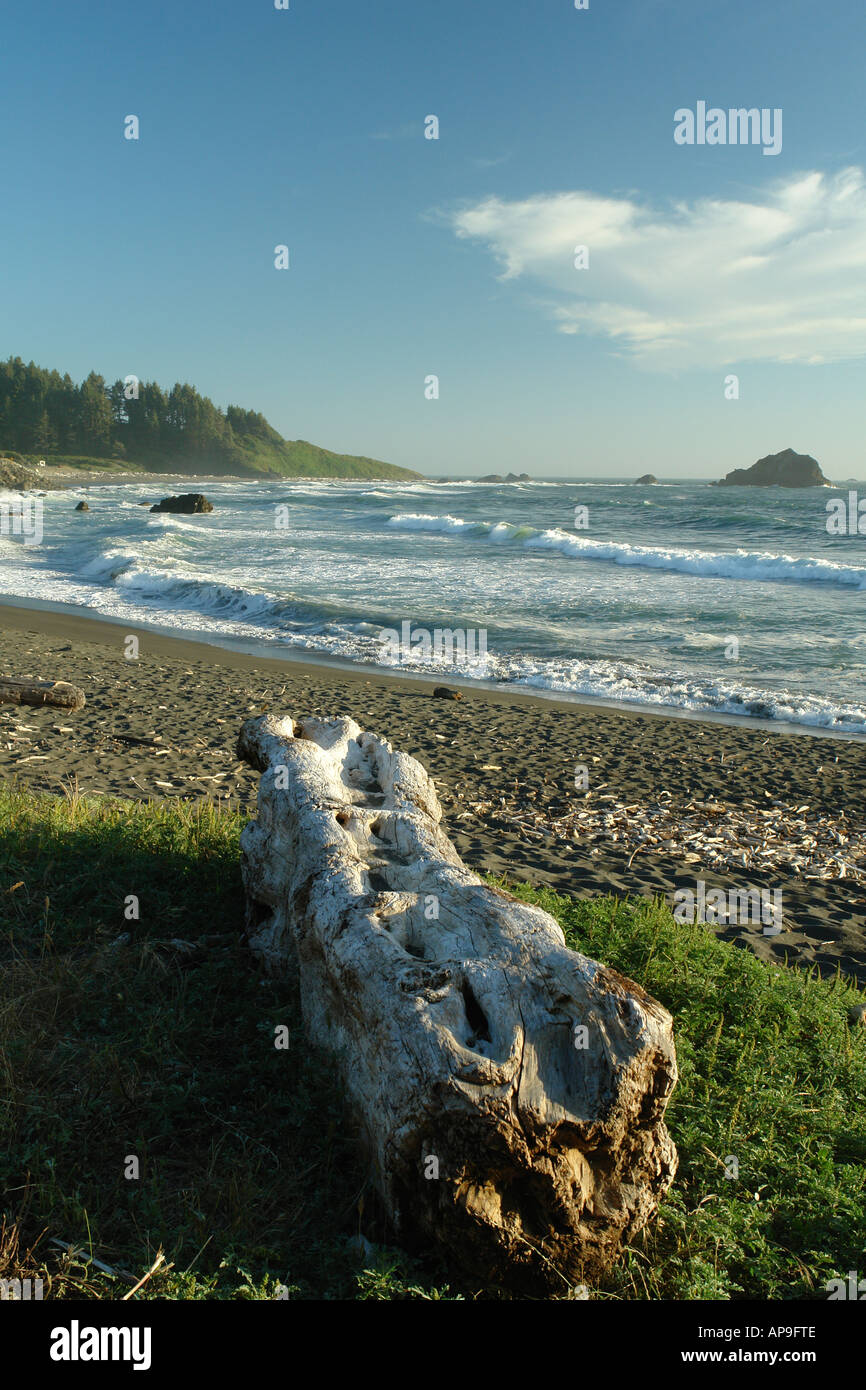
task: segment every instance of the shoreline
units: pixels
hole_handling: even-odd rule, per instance
[[[315,652],[286,648],[285,655],[274,654],[275,643],[258,643],[208,632],[194,635],[174,629],[130,623],[124,619],[97,615],[61,601],[24,599],[0,593],[0,630],[8,626],[27,630],[26,621],[14,614],[37,614],[59,638],[81,623],[80,638],[110,644],[118,643],[117,630],[147,638],[155,651],[180,658],[188,651],[189,659],[203,659],[202,649],[215,660],[233,656],[244,659],[238,669],[263,668],[295,672],[313,667],[365,681],[376,680],[426,688],[444,684],[459,689],[465,698],[468,693],[497,702],[538,702],[567,710],[580,709],[608,714],[748,730],[773,736],[831,740],[866,745],[866,735],[791,722],[720,712],[695,711],[672,706],[654,706],[479,680],[448,673],[429,674],[378,667]]]
[[[39,480],[48,479],[80,481],[84,483],[121,483],[171,478],[192,483],[203,482],[262,480],[358,482],[409,482],[413,479],[394,479],[386,475],[365,477],[351,475],[297,474],[283,475],[271,472],[233,474],[191,473],[187,471],[164,471],[132,467],[118,460],[118,467],[97,468],[47,464],[43,470],[24,464]],[[523,479],[503,479],[497,482],[488,479],[461,474],[437,475],[418,474],[418,478],[424,482],[448,485],[468,482],[489,487],[512,486],[525,483],[554,485],[647,487],[662,488],[695,485],[717,488],[721,486],[736,487],[746,491],[785,490],[780,484],[724,484],[719,480],[694,476],[657,479],[653,485],[640,484],[631,474],[612,476],[539,475]],[[866,478],[834,479],[794,490],[803,491],[828,488],[843,489],[866,486]]]
[[[0,705],[0,774],[27,791],[147,800],[209,800],[247,813],[255,808],[258,778],[235,754],[236,737],[244,719],[269,710],[280,715],[348,716],[422,762],[436,782],[446,831],[468,868],[584,898],[606,895],[663,897],[673,907],[675,893],[704,885],[730,893],[745,888],[783,893],[783,931],[767,936],[755,919],[707,924],[712,931],[770,963],[804,965],[866,981],[866,743],[852,738],[807,738],[763,725],[692,719],[464,685],[460,702],[433,697],[433,679],[304,660],[265,657],[109,621],[21,605],[0,606],[0,672],[12,679],[62,679],[83,687],[88,702],[80,712]],[[124,638],[139,637],[139,657],[126,660]]]
[[[77,487],[106,486],[157,483],[185,485],[188,492],[200,490],[197,485],[230,482],[309,482],[314,483],[331,482],[342,484],[355,482],[364,485],[420,481],[431,482],[440,481],[419,475],[419,479],[395,479],[388,477],[364,477],[351,475],[281,474],[266,471],[237,474],[192,474],[182,471],[165,472],[152,470],[75,468],[61,465],[36,469],[25,465],[33,475],[34,482],[22,491],[32,492],[61,492]],[[21,489],[5,489],[13,492]]]

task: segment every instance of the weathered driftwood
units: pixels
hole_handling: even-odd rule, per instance
[[[80,710],[86,703],[84,692],[74,685],[61,681],[18,681],[0,677],[0,703],[23,704],[33,706],[53,706],[69,710]]]
[[[247,825],[241,838],[249,941],[271,969],[296,969],[309,1037],[336,1055],[345,1089],[371,1159],[371,1175],[402,1240],[442,1243],[451,1257],[486,1280],[559,1288],[596,1277],[615,1259],[620,1243],[645,1224],[674,1176],[677,1155],[662,1118],[677,1075],[670,1014],[634,983],[565,946],[562,930],[549,915],[485,885],[466,868],[439,825],[441,812],[432,781],[419,763],[349,720],[260,717],[243,724],[237,752],[261,772],[258,820]]]

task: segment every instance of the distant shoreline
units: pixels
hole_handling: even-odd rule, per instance
[[[129,468],[81,468],[47,464],[44,469],[27,468],[35,477],[29,491],[63,491],[76,486],[149,484],[202,484],[268,482],[276,484],[304,482],[365,485],[386,483],[398,485],[423,482],[434,484],[476,483],[488,487],[524,487],[534,484],[549,484],[581,486],[620,486],[636,488],[640,485],[627,475],[605,479],[597,476],[556,475],[534,476],[529,481],[492,483],[463,475],[417,475],[413,478],[365,477],[346,475],[254,473],[233,474],[196,473],[185,470],[168,472]],[[659,478],[654,487],[671,487],[702,484],[715,489],[721,485],[714,480],[697,477],[679,478]],[[859,488],[866,489],[866,479],[847,478],[816,485],[816,490]],[[787,489],[772,485],[744,485],[741,490],[755,493],[770,490],[798,492],[812,489]]]
[[[353,483],[364,484],[407,481],[393,478],[369,478],[346,476],[259,474],[198,474],[187,471],[167,472],[129,469],[125,471],[88,469],[46,465],[44,469],[34,470],[34,483],[27,491],[64,491],[78,486],[153,484],[164,488],[169,485],[179,486],[183,484],[210,485],[232,482],[240,483],[269,482],[276,484],[302,482],[333,482],[337,484]]]

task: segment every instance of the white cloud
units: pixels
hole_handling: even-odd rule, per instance
[[[499,261],[501,281],[525,280],[547,291],[540,301],[560,332],[605,336],[621,354],[662,369],[731,364],[744,361],[829,362],[866,356],[866,186],[862,169],[852,167],[830,177],[814,171],[774,183],[748,201],[709,199],[677,203],[661,211],[636,197],[611,198],[580,191],[535,196],[511,203],[492,196],[447,215],[456,235],[483,243]],[[574,269],[575,246],[589,247],[589,269]]]

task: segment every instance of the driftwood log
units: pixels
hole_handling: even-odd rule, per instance
[[[441,811],[432,781],[419,763],[348,719],[290,719],[265,715],[243,724],[237,753],[261,772],[258,819],[245,827],[241,839],[249,943],[270,969],[297,972],[305,1025],[311,1040],[333,1053],[371,1164],[371,1175],[399,1237],[408,1245],[439,1243],[452,1260],[491,1283],[559,1290],[597,1277],[615,1260],[621,1243],[643,1227],[673,1179],[678,1158],[662,1117],[677,1076],[670,1014],[622,975],[566,947],[561,929],[549,915],[483,883],[467,869],[440,827]]]
[[[0,677],[0,703],[22,704],[32,706],[52,706],[74,711],[83,708],[86,702],[84,692],[74,685],[61,681],[18,681]]]

